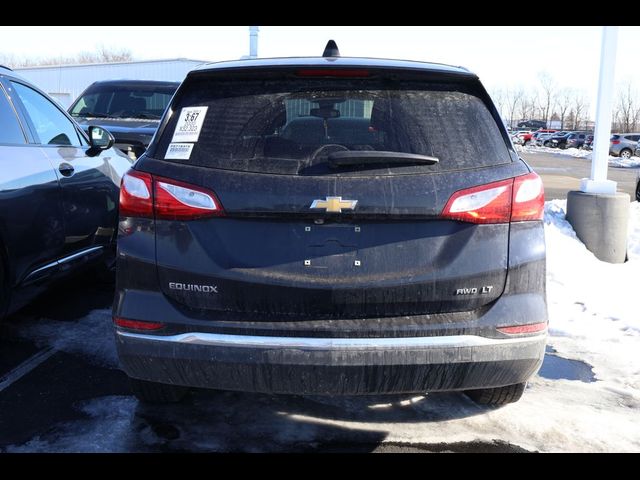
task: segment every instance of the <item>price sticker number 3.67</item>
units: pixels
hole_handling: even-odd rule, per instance
[[[206,115],[207,107],[186,107],[181,110],[172,140],[172,142],[197,142]]]

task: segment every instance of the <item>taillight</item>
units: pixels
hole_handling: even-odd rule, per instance
[[[610,142],[614,145],[616,145],[620,144],[620,140],[613,140]]]
[[[542,220],[544,212],[544,189],[541,179],[535,172],[531,173],[514,179],[512,208],[511,213],[511,222],[537,220]]]
[[[496,328],[502,333],[513,335],[533,333],[541,332],[547,328],[547,322],[543,322],[541,323],[503,327]]]
[[[152,218],[176,220],[190,220],[223,215],[223,208],[214,193],[203,188],[174,180],[153,176],[147,173],[130,170],[122,178],[120,194],[120,216]]]
[[[158,177],[154,177],[154,201],[156,218],[160,219],[177,220],[188,220],[222,215],[223,213],[221,206],[214,193],[205,189],[173,180]]]
[[[158,330],[166,326],[165,324],[160,322],[144,321],[125,319],[126,318],[113,317],[113,321],[115,325],[121,327],[136,330],[142,330],[147,331],[154,330]]]
[[[119,201],[120,205],[120,216],[153,218],[152,176],[146,173],[133,170],[129,170],[122,177]]]
[[[479,186],[455,192],[448,201],[442,213],[442,217],[466,222],[477,223],[504,223],[510,220],[513,178],[502,181]]]
[[[442,213],[441,217],[465,222],[476,223],[502,223],[542,219],[544,208],[544,189],[540,178],[535,172],[523,176],[474,187],[456,192],[449,199]]]

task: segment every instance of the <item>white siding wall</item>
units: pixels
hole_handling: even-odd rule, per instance
[[[182,81],[189,71],[204,62],[194,60],[179,59],[175,60],[133,62],[123,63],[77,65],[48,67],[16,68],[14,71],[50,95],[66,108],[94,81],[120,79],[137,80]]]

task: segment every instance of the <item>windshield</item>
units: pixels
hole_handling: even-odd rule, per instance
[[[331,174],[328,157],[336,152],[359,151],[396,152],[439,158],[439,163],[419,165],[418,169],[431,172],[488,166],[511,161],[505,142],[493,117],[481,99],[468,92],[460,85],[374,79],[356,80],[337,79],[325,80],[301,79],[273,80],[211,80],[201,79],[184,85],[180,97],[172,108],[175,113],[164,129],[155,152],[157,158],[173,161],[188,160],[188,164],[232,170],[292,174]],[[386,154],[395,173],[399,171],[398,160]],[[200,130],[196,136],[184,135],[185,129]]]
[[[86,91],[76,102],[69,113],[76,117],[123,118],[160,119],[164,111],[177,87],[173,85],[149,86],[139,86],[131,87],[112,85],[102,85]]]

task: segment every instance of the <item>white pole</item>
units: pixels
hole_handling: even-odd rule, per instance
[[[258,54],[258,38],[259,26],[249,26],[250,34],[250,49],[249,58],[253,59],[257,58]]]
[[[607,179],[608,163],[612,116],[614,89],[616,53],[617,45],[618,27],[604,26],[602,30],[602,41],[595,128],[593,145],[591,174],[590,179],[582,179],[580,190],[586,193],[603,194],[616,194],[617,183]]]

